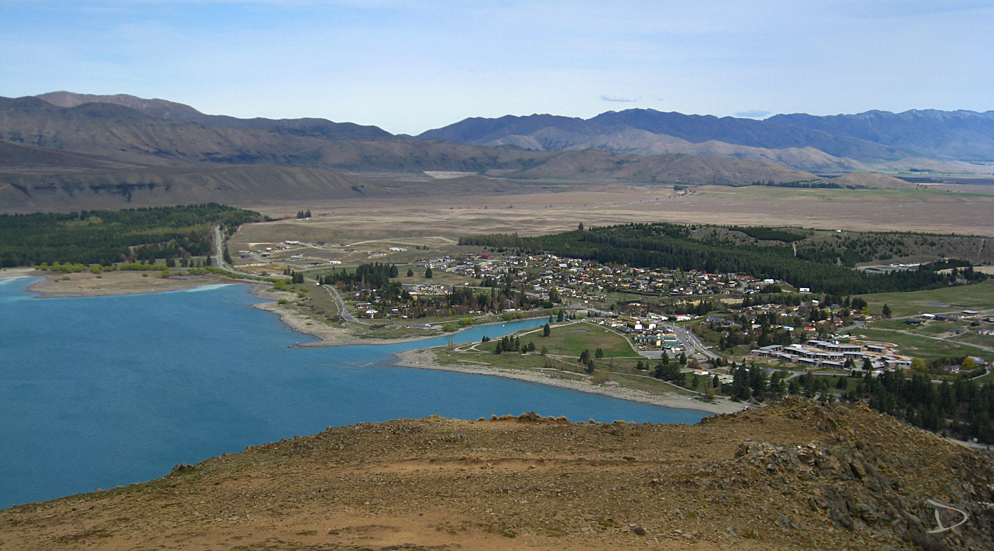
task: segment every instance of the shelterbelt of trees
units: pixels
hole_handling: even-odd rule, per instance
[[[823,257],[809,259],[796,256],[789,243],[759,245],[695,240],[686,226],[662,223],[658,224],[632,224],[594,228],[538,237],[526,238],[513,234],[495,234],[462,237],[458,243],[462,245],[488,246],[498,249],[537,253],[542,252],[563,256],[642,268],[697,270],[712,273],[739,273],[762,279],[770,278],[785,281],[797,287],[809,287],[815,292],[842,295],[923,290],[981,281],[988,276],[974,270],[970,261],[952,259],[921,265],[917,269],[883,274],[869,274],[838,264],[838,258],[830,259]],[[775,231],[765,233],[776,237]],[[790,233],[783,236],[792,241]]]
[[[27,266],[58,263],[110,265],[114,263],[190,257],[210,254],[212,225],[220,224],[231,232],[243,223],[262,220],[260,213],[211,203],[188,206],[128,209],[115,211],[97,210],[74,212],[0,215],[0,267]]]

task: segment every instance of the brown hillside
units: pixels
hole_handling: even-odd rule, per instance
[[[903,180],[889,176],[879,174],[863,172],[854,172],[849,174],[830,179],[830,181],[838,184],[844,187],[851,186],[862,186],[877,189],[913,189],[917,185]]]
[[[695,143],[671,136],[625,127],[609,132],[604,132],[577,140],[578,136],[549,126],[529,136],[512,135],[490,142],[486,145],[513,145],[527,149],[540,150],[570,149],[575,150],[594,148],[607,151],[643,155],[661,155],[676,154],[725,157],[775,163],[799,171],[836,172],[865,169],[867,165],[851,159],[835,157],[812,147],[773,149],[746,146],[711,140],[700,143]]]
[[[124,208],[142,206],[164,206],[208,202],[224,202],[237,204],[278,203],[285,201],[342,199],[380,194],[380,187],[373,183],[364,182],[335,171],[321,168],[258,166],[224,166],[212,167],[141,168],[132,170],[100,171],[74,171],[62,173],[33,174],[24,172],[6,173],[0,169],[0,204],[6,210],[21,212],[86,208]]]
[[[989,549],[994,533],[994,462],[989,455],[970,451],[876,413],[862,405],[830,406],[798,398],[777,405],[707,420],[698,425],[576,424],[533,416],[473,422],[431,418],[333,428],[314,436],[293,438],[177,468],[171,475],[151,482],[0,511],[0,547],[23,550],[80,549],[411,550],[488,549],[784,549]],[[970,517],[963,526],[938,534],[927,534],[937,526],[928,498],[965,511]],[[957,523],[960,515],[941,508],[944,527]]]
[[[72,152],[68,152],[20,145],[0,140],[0,172],[9,172],[14,171],[24,173],[52,172],[86,170],[108,170],[139,166],[132,163],[124,163],[101,157]]]
[[[521,176],[549,178],[612,178],[643,182],[674,183],[700,185],[738,185],[761,181],[788,182],[807,181],[818,179],[813,174],[794,170],[775,164],[756,161],[715,157],[680,155],[661,155],[647,156],[615,154],[593,149],[562,152],[538,167],[522,171]]]
[[[291,136],[256,130],[240,130],[203,125],[198,123],[155,118],[125,106],[106,103],[85,103],[71,108],[61,108],[34,98],[0,99],[0,139],[23,145],[78,152],[155,165],[178,165],[198,163],[245,163],[288,165],[315,165],[317,161],[316,149],[326,141],[320,139]]]

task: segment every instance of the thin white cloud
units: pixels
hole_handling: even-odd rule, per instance
[[[642,97],[632,98],[628,98],[612,97],[604,95],[600,96],[601,101],[607,102],[624,103],[634,103],[640,101]]]
[[[760,110],[747,110],[733,113],[733,116],[742,118],[763,119],[773,114],[770,111]]]

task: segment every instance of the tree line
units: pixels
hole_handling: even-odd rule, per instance
[[[262,217],[256,212],[210,203],[206,204],[171,207],[148,207],[118,210],[85,210],[68,213],[41,213],[0,215],[0,267],[29,266],[58,263],[110,265],[114,263],[186,258],[210,254],[212,226],[219,224],[232,231],[243,223],[259,221]]]

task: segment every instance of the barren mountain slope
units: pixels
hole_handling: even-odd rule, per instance
[[[913,183],[886,175],[864,172],[854,172],[831,179],[830,181],[844,187],[849,186],[861,186],[876,189],[912,189],[917,186]]]
[[[577,424],[534,416],[470,422],[435,417],[329,429],[317,435],[280,441],[175,469],[169,476],[147,483],[0,511],[0,547],[7,549],[321,549],[325,550],[446,549],[988,549],[994,535],[994,463],[989,455],[970,451],[859,406],[831,406],[794,398],[783,404],[706,420],[699,425]],[[938,534],[925,533],[938,527],[929,499],[965,511],[969,517],[964,525]],[[962,518],[954,511],[939,507],[943,526],[950,527]]]
[[[0,171],[0,210],[14,212],[29,212],[53,210],[124,208],[144,206],[164,206],[209,202],[223,202],[239,204],[277,204],[290,201],[318,201],[337,200],[380,194],[380,187],[328,169],[307,167],[237,166],[213,167],[143,167],[130,170],[98,171],[72,171],[38,174]]]
[[[790,169],[779,165],[757,161],[705,156],[675,155],[663,155],[645,156],[610,153],[594,149],[578,151],[564,151],[539,166],[521,172],[521,176],[553,178],[559,177],[614,178],[643,182],[706,185],[741,185],[759,181],[792,182],[818,180],[814,174]]]

